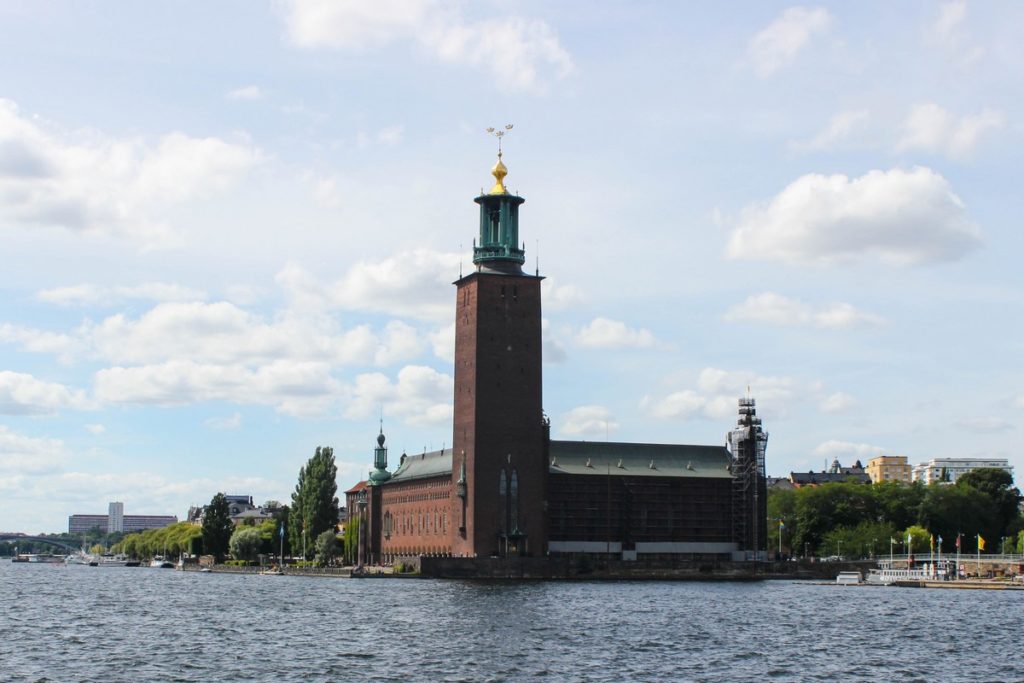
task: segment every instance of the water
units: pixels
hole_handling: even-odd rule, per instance
[[[0,591],[6,608],[0,615],[0,681],[186,682],[229,681],[322,682],[351,681],[831,681],[1024,681],[1024,659],[1017,640],[1024,615],[1024,592],[933,590],[888,588],[846,588],[779,581],[747,584],[678,582],[592,583],[485,583],[421,580],[369,580],[221,575],[140,568],[98,568],[0,563]]]

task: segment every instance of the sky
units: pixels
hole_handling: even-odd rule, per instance
[[[529,271],[543,274],[544,403],[554,438],[722,445],[748,387],[768,430],[767,471],[775,476],[888,454],[920,462],[936,457],[1000,457],[1022,472],[1024,309],[1021,169],[1024,5],[1013,2],[715,3],[386,0],[304,0],[155,3],[12,0],[0,4],[0,481],[0,531],[66,531],[68,514],[105,512],[109,501],[123,501],[125,514],[184,514],[220,491],[286,501],[316,446],[334,447],[340,492],[366,475],[381,421],[392,459],[451,444],[455,280],[470,269],[478,216],[473,198],[490,185],[497,143],[484,129],[514,124],[503,145],[509,188],[526,199],[519,218]]]

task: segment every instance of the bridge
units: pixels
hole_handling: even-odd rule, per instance
[[[18,542],[25,541],[38,542],[59,547],[66,550],[70,553],[78,552],[79,548],[69,545],[65,543],[48,538],[21,534],[0,534],[0,542],[9,541]]]

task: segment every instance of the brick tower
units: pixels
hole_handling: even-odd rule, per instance
[[[547,544],[545,510],[547,472],[546,429],[542,411],[541,276],[523,273],[524,251],[518,244],[518,210],[524,199],[508,192],[503,182],[507,172],[499,146],[498,160],[491,172],[497,181],[491,190],[473,200],[480,205],[479,237],[474,242],[474,272],[457,280],[453,444],[453,554],[457,556],[544,556]]]

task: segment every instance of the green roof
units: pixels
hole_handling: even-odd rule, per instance
[[[448,448],[438,451],[426,452],[415,455],[406,455],[404,460],[395,471],[387,483],[412,480],[443,475],[452,475],[452,449]]]
[[[554,441],[550,442],[550,472],[578,475],[730,478],[731,453],[723,446],[571,441]]]

